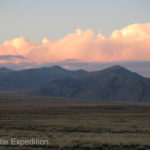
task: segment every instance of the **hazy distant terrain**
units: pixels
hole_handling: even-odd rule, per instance
[[[81,77],[75,78],[69,78],[54,80],[34,91],[31,91],[31,94],[36,95],[48,96],[55,97],[61,97],[88,98],[105,100],[110,101],[108,100],[119,101],[140,101],[138,102],[146,101],[150,101],[150,79],[146,78],[143,77],[135,73],[131,72],[124,68],[120,66],[114,66],[100,71],[90,72]]]
[[[39,87],[44,84],[53,80],[64,78],[69,78],[67,77],[75,78],[79,76],[81,76],[87,73],[86,71],[82,70],[72,71],[66,70],[58,66],[52,66],[54,67],[41,68],[33,69],[29,69],[17,71],[10,71],[4,74],[4,72],[2,75],[1,70],[3,69],[0,69],[0,91],[4,92],[7,91],[11,91],[9,92],[28,90],[34,88]],[[5,70],[7,70],[6,67]]]
[[[30,95],[43,96],[58,97],[79,98],[92,99],[96,99],[110,101],[124,101],[145,102],[150,102],[150,78],[145,78],[120,66],[114,66],[98,71],[92,72],[88,72],[83,70],[79,70],[73,71],[64,69],[58,66],[53,66],[53,67],[30,69],[16,71],[9,70],[6,68],[0,68],[0,92],[23,92]]]

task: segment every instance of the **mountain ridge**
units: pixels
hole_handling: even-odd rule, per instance
[[[48,96],[55,97],[64,97],[85,98],[89,98],[106,100],[127,101],[149,101],[150,97],[150,85],[145,83],[150,82],[150,79],[146,78],[143,77],[120,66],[116,65],[102,70],[100,71],[90,72],[87,74],[83,76],[76,79],[67,78],[65,79],[61,79],[55,80],[47,84],[40,88],[36,91],[31,92],[31,94],[36,95]]]
[[[57,66],[28,69],[17,71],[10,70],[6,68],[1,68],[6,73],[0,73],[0,92],[21,92],[31,95],[47,96],[54,97],[80,98],[87,99],[96,99],[108,101],[135,101],[141,102],[146,101],[146,102],[150,101],[150,78],[145,78],[138,74],[134,72],[130,71],[123,67],[118,65],[113,66],[99,71],[89,72],[82,70],[68,70],[56,65]]]
[[[87,72],[83,70],[71,71],[64,69],[58,66],[55,66],[51,67],[46,67],[40,68],[28,69],[17,71],[15,71],[9,72],[0,76],[0,91],[18,91],[25,90],[41,86],[42,85],[53,80],[63,78],[69,78],[67,77],[75,78],[81,75],[81,76],[87,73]]]
[[[5,67],[0,67],[0,74],[2,73],[6,73],[14,71]]]

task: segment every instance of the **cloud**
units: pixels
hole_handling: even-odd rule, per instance
[[[74,33],[70,33],[63,38],[59,40],[55,41],[48,40],[47,38],[43,38],[42,43],[38,44],[30,41],[23,37],[16,38],[12,40],[6,41],[0,46],[0,55],[13,56],[21,56],[26,58],[24,59],[19,59],[18,62],[25,62],[42,64],[43,63],[53,63],[62,61],[67,60],[77,60],[83,62],[104,62],[127,61],[150,61],[150,23],[145,24],[136,24],[130,25],[119,30],[114,30],[109,37],[106,37],[100,33],[94,36],[94,32],[90,29],[83,31],[81,29],[77,29]],[[15,62],[17,60],[13,59],[15,60],[10,60]]]
[[[0,55],[0,59],[5,60],[12,60],[17,58],[18,59],[24,59],[26,58],[20,55]]]
[[[77,62],[81,60],[77,59],[66,59],[63,61],[68,62]]]

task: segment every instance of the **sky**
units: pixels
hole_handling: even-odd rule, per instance
[[[46,37],[51,40],[55,40],[63,38],[66,34],[74,32],[78,28],[83,29],[81,30],[92,29],[96,34],[100,30],[105,36],[109,36],[114,30],[122,28],[131,24],[140,23],[146,23],[150,21],[150,16],[149,18],[150,11],[149,7],[150,7],[150,0],[0,0],[0,16],[1,20],[0,25],[0,43],[6,40],[10,40],[14,38],[22,36],[27,38],[32,41],[40,43],[42,38]]]
[[[81,67],[92,70],[101,68],[97,64],[108,64],[133,62],[133,64],[140,62],[144,64],[146,61],[146,66],[145,70],[149,71],[146,75],[150,75],[150,68],[147,64],[150,60],[150,1],[148,0],[73,0],[0,0],[0,66],[3,66],[21,69],[30,68],[37,66],[43,66],[53,64],[63,64],[65,68],[76,69]],[[139,65],[142,69],[143,69],[143,65]],[[133,70],[137,67],[132,66]],[[89,67],[93,66],[93,68]],[[140,72],[142,72],[139,68]],[[87,65],[80,65],[85,64]]]

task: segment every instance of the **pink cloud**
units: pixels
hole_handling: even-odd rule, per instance
[[[55,41],[48,40],[47,38],[43,38],[42,43],[38,44],[32,42],[23,37],[12,39],[14,40],[6,41],[0,46],[0,55],[20,55],[26,58],[22,60],[17,60],[16,62],[29,62],[44,63],[62,61],[68,59],[76,59],[81,61],[92,62],[102,62],[125,61],[129,61],[127,60],[137,61],[150,60],[150,23],[145,24],[136,24],[130,25],[122,29],[113,31],[109,38],[106,37],[100,33],[98,35],[94,35],[93,31],[90,29],[83,31],[81,29],[77,29],[74,33],[70,33],[63,38],[59,40]],[[15,62],[15,58],[13,61]]]

